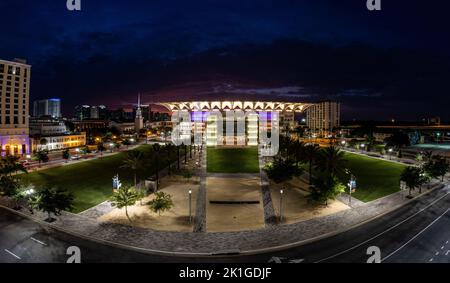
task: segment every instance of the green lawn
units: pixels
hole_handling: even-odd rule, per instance
[[[361,201],[368,202],[399,191],[400,175],[403,170],[406,166],[401,164],[391,162],[350,153],[346,153],[345,157],[347,161],[347,166],[356,177],[357,187],[356,192],[352,195]]]
[[[207,168],[208,172],[213,173],[259,173],[258,151],[257,147],[235,148],[231,147],[223,147],[219,148],[213,147],[208,147],[207,152]]]
[[[66,189],[74,194],[75,198],[74,212],[77,213],[94,206],[108,199],[112,193],[112,179],[114,175],[118,173],[122,184],[133,184],[133,171],[121,167],[126,153],[120,153],[115,155],[71,165],[49,169],[31,173],[26,175],[22,175],[22,179],[26,182],[34,184],[37,188],[46,187],[53,187]],[[150,176],[152,172],[151,168],[146,168],[137,176],[146,177]],[[151,146],[142,146],[137,149],[145,153],[152,151]]]

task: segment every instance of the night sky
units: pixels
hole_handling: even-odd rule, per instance
[[[274,100],[311,101],[333,99],[343,102],[343,119],[410,120],[436,115],[450,122],[450,32],[449,1],[428,1],[382,0],[382,11],[371,12],[366,9],[366,0],[308,0],[302,1],[226,0],[192,1],[150,0],[82,0],[82,12],[71,12],[66,9],[66,0],[0,0],[0,59],[25,58],[32,66],[31,99],[59,97],[63,99],[63,110],[66,115],[71,115],[76,104],[103,104],[113,107],[129,106],[136,101],[137,92],[141,92],[146,103],[161,101],[198,99],[209,100],[228,98]]]

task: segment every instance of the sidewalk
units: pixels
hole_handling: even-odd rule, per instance
[[[58,221],[48,225],[52,227],[90,240],[105,241],[112,244],[148,252],[171,254],[197,254],[209,255],[223,251],[238,250],[242,252],[252,252],[295,244],[328,234],[339,232],[381,215],[411,201],[404,197],[406,192],[402,191],[398,193],[382,198],[350,210],[343,211],[330,215],[293,224],[278,226],[274,226],[252,231],[204,233],[158,231],[111,223],[100,223],[88,217],[69,213],[65,213],[58,217]],[[425,188],[423,196],[417,204],[415,209],[437,196],[447,193],[448,187],[444,190],[439,188],[445,187],[443,184],[433,184],[437,190],[430,191]],[[46,214],[38,213],[31,215],[24,209],[20,213],[40,222],[46,218]],[[3,200],[3,205],[7,204]]]

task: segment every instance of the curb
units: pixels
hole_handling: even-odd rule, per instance
[[[420,195],[401,204],[396,206],[391,209],[353,225],[317,236],[307,239],[287,244],[265,248],[237,252],[237,250],[232,253],[218,251],[214,252],[206,253],[178,252],[173,252],[157,250],[147,249],[105,240],[96,238],[66,229],[50,223],[37,219],[26,214],[1,205],[0,207],[12,213],[23,217],[37,223],[42,226],[82,239],[110,246],[151,255],[186,257],[234,257],[242,255],[252,255],[265,253],[284,250],[290,248],[302,246],[314,242],[334,236],[338,234],[346,232],[382,217],[398,209],[419,199],[440,188],[446,187],[444,184],[439,184]]]

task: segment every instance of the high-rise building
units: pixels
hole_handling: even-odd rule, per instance
[[[49,116],[53,118],[61,118],[61,100],[59,99],[46,99],[42,100],[34,101],[33,110],[33,115],[34,117],[39,118],[45,116]]]
[[[313,135],[320,136],[327,136],[331,134],[335,128],[340,127],[340,103],[336,102],[329,101],[325,101],[313,105],[306,109],[306,123],[310,131]]]
[[[0,147],[2,156],[7,155],[24,155],[30,153],[29,130],[29,96],[30,84],[31,66],[27,64],[25,60],[15,59],[12,61],[0,60]]]
[[[81,121],[85,119],[90,119],[91,115],[91,107],[88,105],[79,105],[75,107],[75,117],[76,119]]]

